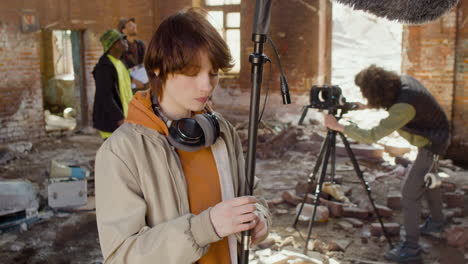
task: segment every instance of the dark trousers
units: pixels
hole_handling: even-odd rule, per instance
[[[424,177],[429,171],[433,163],[433,153],[425,148],[419,148],[417,157],[407,177],[403,186],[402,193],[403,217],[403,222],[406,233],[406,242],[412,245],[417,246],[420,234],[419,227],[421,218],[422,200],[423,196],[425,196],[428,203],[429,210],[434,221],[443,221],[442,206],[442,195],[440,187],[433,189],[424,188]]]

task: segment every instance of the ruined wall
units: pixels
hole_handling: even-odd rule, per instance
[[[44,125],[41,74],[41,64],[44,76],[49,74],[43,70],[50,61],[42,51],[47,42],[46,30],[79,30],[83,32],[83,66],[85,86],[84,96],[89,121],[91,117],[95,89],[92,74],[93,67],[103,52],[98,38],[105,30],[115,27],[119,19],[125,17],[136,17],[140,38],[147,44],[153,32],[162,18],[182,8],[192,6],[202,6],[203,0],[175,0],[171,1],[151,0],[112,0],[92,1],[72,0],[68,1],[54,0],[25,1],[5,0],[0,2],[0,76],[3,80],[0,86],[0,143],[10,141],[45,136]],[[273,116],[283,112],[299,113],[300,107],[307,102],[307,92],[312,84],[329,81],[330,73],[330,46],[331,4],[329,0],[302,0],[298,1],[273,1],[270,35],[276,43],[289,81],[294,106],[277,108],[281,103],[279,88],[279,75],[272,49],[266,46],[265,53],[273,60],[272,79],[270,87],[270,98],[266,112]],[[241,41],[242,67],[239,75],[222,79],[214,100],[220,111],[227,114],[232,113],[238,110],[245,115],[248,111],[250,92],[250,64],[247,57],[253,52],[251,37],[255,3],[243,0],[241,6]],[[25,10],[37,15],[40,27],[39,31],[32,33],[23,33],[21,29],[20,16]],[[264,74],[266,80],[270,68],[266,65]]]
[[[452,144],[450,151],[450,155],[466,162],[468,162],[468,156],[466,152],[468,149],[468,86],[468,8],[468,1],[461,1],[461,2],[457,11],[457,31],[456,46],[455,75],[454,86],[453,103],[452,126],[453,133]]]
[[[7,140],[15,140],[44,136],[43,126],[41,81],[40,68],[40,33],[30,33],[24,34],[20,33],[20,18],[17,6],[14,1],[2,1],[0,11],[0,125],[0,142]]]
[[[276,44],[289,85],[291,91],[292,105],[283,106],[279,85],[279,71],[274,53],[269,44],[266,42],[264,52],[272,61],[272,73],[270,85],[269,98],[265,111],[265,118],[278,117],[285,113],[300,114],[302,106],[308,103],[308,92],[312,84],[330,83],[331,71],[331,2],[327,0],[316,1],[312,0],[301,0],[299,1],[272,1],[271,20],[269,31],[269,36]],[[254,20],[255,4],[251,1],[242,1],[241,8],[241,71],[239,77],[221,79],[221,89],[216,92],[213,100],[218,109],[233,118],[245,119],[246,113],[249,109],[251,84],[250,79],[251,65],[248,60],[249,56],[253,51],[252,30]],[[267,63],[264,67],[262,96],[264,95],[268,82],[270,67]],[[263,106],[263,96],[260,102]]]
[[[413,76],[420,80],[431,92],[442,106],[452,124],[452,146],[449,152],[449,157],[458,160],[468,161],[466,154],[468,143],[466,136],[468,124],[468,112],[466,106],[468,102],[468,88],[466,84],[467,51],[468,47],[467,31],[465,26],[468,8],[467,2],[462,1],[459,6],[434,22],[421,25],[405,26],[403,38],[403,51],[402,72]]]
[[[85,94],[89,121],[91,116],[95,90],[92,72],[94,66],[102,54],[102,48],[98,38],[105,30],[116,27],[119,19],[125,17],[135,17],[138,25],[139,37],[147,43],[161,17],[192,4],[192,0],[174,0],[169,2],[156,0],[117,0],[87,1],[75,0],[66,1],[56,0],[25,1],[5,0],[0,2],[0,80],[0,143],[9,141],[40,137],[45,135],[43,111],[41,72],[41,63],[45,66],[49,61],[42,52],[47,38],[43,32],[47,30],[81,30],[83,34],[83,62],[85,85]],[[29,12],[37,15],[40,27],[39,31],[32,33],[25,33],[21,31],[21,16],[23,12]]]

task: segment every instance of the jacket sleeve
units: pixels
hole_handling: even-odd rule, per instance
[[[93,112],[94,121],[101,124],[95,124],[100,131],[113,132],[118,127],[117,123],[124,118],[124,116],[119,95],[117,91],[118,87],[115,87],[117,80],[115,80],[114,72],[112,72],[112,68],[108,66],[97,66],[93,73],[96,87],[95,96],[95,100]],[[107,129],[102,129],[103,126]]]
[[[380,121],[378,125],[370,129],[362,129],[354,125],[349,125],[345,126],[344,130],[344,134],[360,142],[370,144],[375,142],[397,130],[404,126],[413,119],[416,113],[414,107],[408,104],[404,103],[399,103],[390,107],[388,111],[388,116]]]
[[[245,161],[241,141],[237,133],[232,125],[228,125],[231,129],[234,138],[234,142],[235,150],[237,158],[238,166],[240,194],[244,194],[246,185],[247,184],[245,172],[246,170],[245,165]],[[263,241],[268,235],[271,229],[272,225],[272,216],[268,208],[266,200],[260,197],[256,196],[257,200],[256,208],[259,213],[263,215],[267,222],[268,230],[266,234],[263,238],[259,239],[259,241]],[[259,179],[254,175],[254,191],[258,187]],[[239,241],[241,237],[237,236]]]
[[[101,248],[105,263],[137,263],[141,264],[150,263],[193,263],[205,254],[210,243],[220,240],[211,225],[208,209],[198,215],[187,214],[153,226],[147,226],[146,217],[147,206],[136,176],[119,156],[106,146],[111,142],[105,142],[98,152],[96,159],[95,179],[96,195],[96,209],[98,230]]]
[[[139,40],[140,45],[139,46],[140,50],[139,54],[141,63],[143,64],[144,62],[144,57],[146,49],[145,45],[143,41]]]

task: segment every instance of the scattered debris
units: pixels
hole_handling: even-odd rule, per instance
[[[45,110],[44,113],[45,120],[46,124],[46,131],[65,130],[73,130],[77,126],[77,122],[75,118],[70,117],[66,118],[51,114],[49,110]]]
[[[57,179],[51,180],[48,186],[48,205],[53,208],[61,208],[81,206],[87,204],[87,180],[74,180],[70,178],[64,179]]]

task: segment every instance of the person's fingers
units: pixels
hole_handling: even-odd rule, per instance
[[[245,223],[248,222],[254,221],[258,223],[258,218],[255,214],[251,213],[247,214],[246,214],[235,217],[234,223],[239,224]]]
[[[267,231],[267,225],[265,220],[263,219],[261,220],[259,220],[259,222],[255,227],[253,231],[252,238],[253,242],[255,240],[257,240],[265,235]]]
[[[253,237],[252,238],[252,244],[256,244],[260,241],[258,240],[263,237],[267,233],[267,229],[266,224],[263,228],[255,232],[254,233]]]
[[[243,197],[238,197],[233,199],[229,201],[232,205],[233,206],[239,206],[247,204],[252,204],[256,203],[257,200],[256,199],[254,196],[241,196]]]
[[[254,222],[250,222],[248,223],[242,224],[237,226],[236,230],[238,230],[235,233],[244,231],[249,230],[255,227],[256,223]]]
[[[232,213],[235,215],[240,215],[254,212],[256,209],[256,205],[254,204],[247,204],[243,205],[232,208]]]
[[[265,219],[257,214],[257,218],[256,220],[258,224],[257,224],[256,228],[260,228],[264,225],[266,225],[265,220]]]

